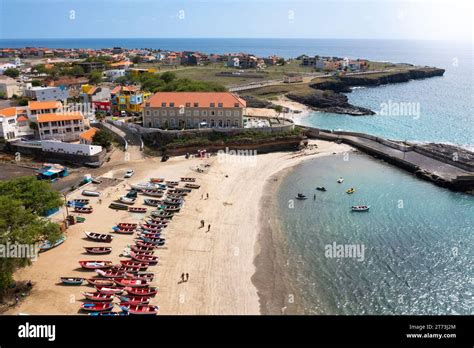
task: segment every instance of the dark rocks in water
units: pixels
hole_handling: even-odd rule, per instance
[[[247,104],[247,107],[256,108],[268,108],[272,107],[273,104],[270,102],[269,101],[260,99],[250,95],[245,95],[240,97],[245,100]]]
[[[287,97],[295,101],[309,106],[318,110],[332,113],[347,114],[356,116],[367,115],[372,115],[376,113],[371,110],[366,108],[355,106],[349,103],[346,95],[330,91],[315,90],[314,92],[305,94],[297,94],[291,93],[287,94]]]

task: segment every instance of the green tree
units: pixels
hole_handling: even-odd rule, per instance
[[[93,137],[92,142],[92,144],[101,146],[104,148],[108,148],[112,145],[113,138],[112,134],[108,131],[103,129],[99,129]]]
[[[102,80],[102,72],[99,70],[95,70],[91,72],[89,78],[89,83],[93,84],[97,84],[101,82]]]
[[[176,74],[172,72],[165,72],[160,75],[159,74],[160,79],[164,81],[165,83],[169,83],[177,78]]]
[[[85,72],[82,66],[78,65],[74,65],[68,70],[68,74],[69,74],[76,77],[83,76],[85,75]]]
[[[13,68],[9,68],[4,71],[4,75],[8,76],[12,78],[15,78],[19,76],[20,72],[18,69]]]
[[[41,81],[39,80],[32,80],[32,86],[34,87],[41,86]]]
[[[132,59],[132,61],[134,64],[138,64],[140,61],[140,57],[138,56],[134,56]]]
[[[280,105],[276,105],[272,108],[277,112],[277,118],[278,118],[283,110],[283,107]]]

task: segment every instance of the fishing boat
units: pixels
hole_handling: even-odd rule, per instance
[[[165,181],[166,184],[170,187],[178,186],[179,184],[179,182],[177,181]]]
[[[135,296],[147,296],[147,297],[156,295],[158,291],[156,287],[136,288],[129,287],[125,287],[124,290],[125,291],[129,294]]]
[[[154,252],[155,248],[153,247],[147,247],[135,245],[132,245],[129,249],[135,252]]]
[[[162,197],[164,195],[164,191],[160,190],[143,190],[142,193],[144,195],[155,197]]]
[[[115,284],[112,279],[96,278],[90,278],[85,280],[90,284],[88,285],[97,286],[112,286]]]
[[[83,303],[81,306],[82,309],[86,311],[99,312],[107,311],[111,311],[113,309],[114,305],[113,303],[108,302],[106,303],[98,302],[96,303]]]
[[[119,228],[115,227],[114,230],[115,233],[129,235],[133,234],[135,231],[135,229]]]
[[[315,188],[317,189],[315,190],[323,191],[327,191],[325,187],[319,186]]]
[[[164,209],[165,212],[170,212],[172,213],[179,212],[181,208],[178,206],[166,206]]]
[[[66,285],[82,285],[84,278],[76,277],[61,277],[60,279],[61,283],[65,284]]]
[[[111,268],[113,265],[112,261],[78,261],[82,268],[89,269],[102,269]]]
[[[113,236],[109,234],[102,234],[91,232],[84,232],[87,237],[88,238],[95,241],[102,242],[111,242],[113,238]]]
[[[119,278],[115,278],[114,280],[117,285],[121,286],[134,287],[132,288],[141,287],[148,287],[150,283],[148,281],[139,279],[131,279]]]
[[[97,191],[83,190],[82,193],[82,195],[87,196],[97,197],[101,195],[101,193]]]
[[[183,186],[185,186],[185,188],[195,189],[199,189],[200,187],[200,185],[191,183],[187,183]]]
[[[103,294],[108,294],[112,295],[117,294],[121,294],[124,290],[124,288],[123,287],[113,286],[97,286],[95,287],[97,291]]]
[[[101,269],[97,269],[96,272],[99,275],[106,278],[120,278],[124,276],[125,271],[107,270],[105,271]]]
[[[148,238],[141,236],[140,235],[140,239],[145,243],[148,245],[150,244],[158,247],[159,246],[163,246],[165,243],[165,241],[161,239],[157,240],[148,239]],[[138,241],[137,244],[139,243]]]
[[[130,249],[126,249],[124,252],[124,254],[125,256],[130,255],[130,252],[133,252],[138,255],[142,255],[153,256],[154,254],[154,250],[144,251],[134,250]]]
[[[158,313],[159,307],[146,304],[147,305],[134,305],[127,303],[120,303],[120,307],[123,311],[128,313],[132,315],[155,315]]]
[[[72,203],[77,204],[77,203],[82,204],[87,204],[85,205],[89,204],[90,200],[88,199],[74,199],[73,198]]]
[[[151,213],[153,217],[163,217],[171,219],[174,215],[174,213],[172,212],[158,211],[154,211]]]
[[[195,182],[196,180],[196,178],[188,177],[181,177],[181,181],[184,182]]]
[[[164,182],[165,179],[163,178],[151,178],[148,180],[152,183],[160,183]]]
[[[300,193],[299,192],[295,198],[299,200],[306,200],[307,198],[307,196],[303,195],[305,194]]]
[[[77,213],[80,213],[89,214],[93,212],[93,208],[91,207],[79,207],[75,206],[73,211]]]
[[[346,191],[347,194],[351,194],[355,192],[355,189],[353,188],[351,188],[347,190]]]
[[[337,180],[337,183],[343,183],[344,181],[345,180],[341,177],[340,176]]]
[[[121,196],[119,199],[120,202],[124,204],[131,205],[135,204],[136,200],[136,198],[129,198],[125,196]]]
[[[109,206],[109,208],[116,210],[128,210],[129,208],[129,206],[125,204],[116,202],[111,202]]]
[[[183,204],[184,203],[182,199],[174,199],[166,198],[164,201],[165,204],[168,205],[179,206]]]
[[[146,225],[146,226],[150,228],[154,228],[165,229],[168,225],[167,223],[159,222],[158,223],[154,222],[151,220],[146,220],[144,226]]]
[[[136,253],[132,252],[131,251],[130,255],[132,259],[137,261],[140,262],[156,263],[158,262],[159,258],[158,256],[154,256],[138,255]]]
[[[156,190],[158,189],[163,190],[167,188],[167,186],[163,184],[157,183],[140,183],[138,184],[133,184],[131,185],[132,189],[142,192],[144,190]]]
[[[87,300],[93,301],[108,302],[113,300],[113,295],[111,294],[107,294],[101,293],[97,291],[98,292],[84,292],[82,293]]]
[[[127,312],[112,312],[108,311],[110,312],[91,312],[87,314],[90,316],[127,316],[130,314]]]
[[[147,208],[135,207],[128,207],[128,211],[132,213],[145,213],[147,212]]]
[[[158,225],[144,224],[140,226],[141,229],[149,231],[154,231],[159,232],[163,229],[165,228],[161,227],[159,227],[163,225]]]
[[[355,205],[357,206],[352,206],[351,209],[352,211],[361,212],[369,211],[370,207],[371,206],[361,205]]]
[[[142,230],[138,235],[138,236],[142,236],[148,238],[160,238],[162,233],[161,230]]]
[[[150,221],[154,223],[168,224],[170,222],[170,218],[164,217],[149,217],[149,220],[148,218],[147,222]]]
[[[54,243],[51,243],[51,242],[47,240],[42,242],[39,246],[39,252],[44,252],[53,248],[61,244],[66,240],[66,236],[65,235],[61,235]]]
[[[161,200],[149,199],[145,199],[144,202],[144,204],[151,206],[157,207],[158,206],[162,204],[163,202]]]
[[[127,303],[132,305],[143,304],[148,304],[150,299],[150,297],[144,296],[118,296],[118,298],[120,301],[121,302]]]
[[[157,248],[159,245],[156,243],[146,242],[142,240],[138,240],[137,242],[136,240],[136,246],[141,247],[153,248]]]
[[[87,253],[92,254],[107,254],[111,252],[113,248],[109,247],[84,247]]]
[[[133,189],[131,189],[125,196],[125,197],[130,198],[135,198],[135,200],[138,196],[138,191]]]
[[[117,226],[121,228],[134,228],[138,227],[138,223],[121,223],[123,222],[117,224]]]
[[[120,260],[120,264],[130,270],[130,271],[145,270],[148,268],[149,264],[149,262],[140,261],[132,260]]]
[[[152,281],[154,278],[154,273],[138,272],[126,272],[124,276],[125,276],[126,279],[132,279],[141,280]]]

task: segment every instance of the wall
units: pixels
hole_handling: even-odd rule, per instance
[[[59,152],[69,154],[81,155],[92,156],[98,154],[103,150],[101,146],[82,144],[78,144],[66,143],[54,141],[42,141],[42,147],[43,151],[54,152]]]

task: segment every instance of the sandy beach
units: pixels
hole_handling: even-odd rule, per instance
[[[309,141],[314,146],[300,152],[278,152],[247,157],[243,156],[221,155],[203,159],[176,157],[164,163],[155,158],[135,159],[101,176],[108,179],[98,186],[91,184],[85,188],[102,192],[101,205],[98,198],[91,198],[94,213],[81,215],[87,219],[84,223],[71,226],[66,233],[67,241],[56,248],[41,254],[33,264],[16,272],[15,280],[33,280],[32,294],[7,311],[6,314],[78,314],[83,298],[81,292],[93,290],[90,286],[65,286],[57,284],[60,276],[80,276],[88,278],[95,276],[94,272],[80,269],[78,260],[111,260],[115,263],[124,258],[119,256],[125,247],[132,243],[134,236],[116,235],[111,244],[113,251],[108,255],[95,256],[84,254],[84,246],[110,246],[85,240],[84,231],[108,233],[117,222],[141,222],[145,215],[112,210],[108,207],[109,203],[127,192],[130,183],[146,182],[150,177],[163,177],[169,180],[178,180],[183,176],[196,177],[201,187],[187,196],[181,212],[175,216],[163,235],[167,243],[155,253],[160,259],[157,265],[147,270],[156,274],[152,285],[159,287],[158,295],[150,302],[160,307],[160,314],[261,314],[258,289],[251,279],[256,272],[255,258],[260,252],[259,241],[261,201],[267,181],[277,173],[310,158],[349,151],[348,145],[319,141]],[[133,168],[137,174],[129,179],[122,179],[127,168]],[[261,281],[273,282],[274,274],[269,273],[258,276]],[[189,274],[189,282],[180,283],[180,277],[183,272]],[[68,195],[68,199],[81,197],[81,189]],[[59,212],[55,217],[58,221],[65,216],[65,212]],[[137,206],[143,206],[143,196],[139,196]],[[201,219],[205,221],[206,228],[199,228]],[[196,172],[197,167],[205,169],[203,173]],[[207,233],[208,223],[211,227]]]

